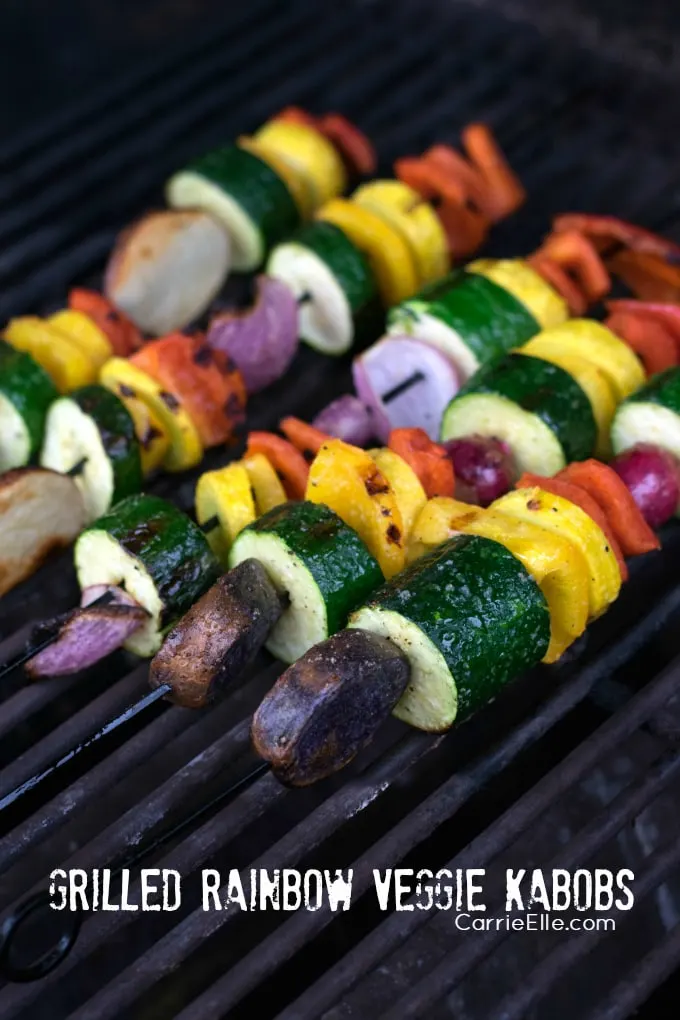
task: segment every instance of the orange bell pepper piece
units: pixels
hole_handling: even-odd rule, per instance
[[[419,479],[428,498],[439,497],[453,497],[455,488],[455,478],[453,464],[443,446],[432,441],[424,430],[419,428],[399,428],[391,431],[388,442],[388,448],[400,456],[408,463]]]
[[[289,498],[295,500],[300,500],[304,499],[309,471],[309,466],[302,454],[287,440],[267,431],[253,431],[248,435],[246,452],[247,456],[259,453],[267,457],[280,478]]]
[[[280,421],[279,426],[281,430],[294,447],[302,453],[306,460],[311,461],[324,443],[328,441],[331,437],[320,430],[298,418],[289,415]]]
[[[605,321],[605,325],[624,341],[640,358],[648,375],[652,375],[678,364],[677,348],[673,338],[662,324],[634,311],[613,311]]]
[[[558,473],[557,477],[586,491],[598,504],[606,515],[612,530],[624,554],[628,556],[638,555],[660,548],[660,542],[653,530],[648,525],[624,482],[612,468],[594,459],[590,459],[583,462],[572,463]]]
[[[180,401],[195,425],[204,447],[215,446],[233,439],[245,422],[246,389],[240,373],[226,355],[209,347],[201,336],[190,337],[179,332],[148,343],[130,358],[129,362],[147,373]]]
[[[138,328],[103,295],[95,291],[82,288],[73,288],[69,293],[68,302],[69,308],[87,315],[109,339],[115,355],[121,357],[127,357],[142,347],[144,339]]]

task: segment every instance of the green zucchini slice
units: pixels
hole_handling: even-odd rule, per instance
[[[276,657],[287,663],[295,661],[311,647],[343,627],[349,614],[382,582],[383,576],[377,563],[358,536],[333,511],[322,505],[303,502],[283,504],[269,511],[240,533],[230,551],[229,563],[231,568],[244,560],[252,558],[260,562],[279,591],[287,593],[290,603],[271,633],[266,647]]]
[[[661,447],[680,459],[680,367],[671,367],[655,376],[645,385],[620,404],[613,420],[611,434],[613,450],[617,454],[639,443],[648,443]]]
[[[597,428],[591,404],[586,394],[573,377],[562,368],[538,358],[520,354],[511,354],[479,370],[451,401],[444,413],[441,432],[442,441],[477,434],[504,440],[512,450],[519,470],[549,476],[554,474],[572,460],[582,460],[592,456],[597,438]]]
[[[549,608],[539,587],[520,562],[501,544],[479,536],[457,536],[418,560],[380,589],[368,604],[353,614],[348,625],[391,639],[409,659],[412,677],[393,714],[417,728],[429,731],[443,731],[493,698],[504,684],[525,669],[537,664],[546,652],[550,638]]]
[[[126,496],[139,492],[142,486],[141,453],[132,418],[124,404],[114,393],[99,385],[89,385],[55,401],[48,412],[41,461],[42,466],[65,474],[81,465],[74,478],[83,496],[88,521],[94,520]]]
[[[125,642],[126,649],[147,658],[158,651],[165,633],[215,581],[221,572],[217,561],[199,527],[177,508],[159,497],[137,494],[128,497],[82,532],[75,545],[75,566],[81,590],[96,585],[115,585],[121,587],[148,611],[150,619]]]
[[[258,267],[263,261],[267,251],[300,225],[300,213],[285,183],[267,163],[240,147],[234,145],[210,152],[170,178],[166,186],[167,203],[173,208],[202,210],[221,223],[230,236],[232,244],[232,263],[235,270],[249,271]]]
[[[4,341],[0,340],[0,472],[27,465],[38,453],[42,445],[47,411],[53,401],[58,397],[58,393],[50,378],[44,370],[29,354],[17,350]]]
[[[285,282],[300,301],[299,309],[300,339],[325,354],[338,355],[347,351],[353,344],[356,333],[356,317],[378,297],[373,274],[365,257],[338,227],[330,223],[319,221],[302,227],[290,240],[276,246],[270,256],[266,269],[268,274]]]
[[[480,366],[525,343],[541,330],[538,321],[520,301],[496,283],[479,274],[456,270],[442,280],[425,288],[412,298],[396,306],[388,315],[388,333],[406,334],[440,348],[454,364],[463,380],[467,380]]]

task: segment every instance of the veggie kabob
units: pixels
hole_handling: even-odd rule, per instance
[[[47,425],[41,460],[44,467],[74,474],[74,484],[85,496],[85,515],[90,520],[126,494],[139,490],[141,477],[161,464],[168,470],[180,470],[198,464],[204,448],[228,440],[241,420],[245,395],[241,381],[228,358],[237,363],[250,393],[267,385],[287,370],[298,344],[298,309],[293,289],[275,277],[258,279],[259,298],[251,314],[217,318],[207,336],[207,346],[178,334],[152,342],[125,359],[119,356],[103,360],[111,348],[97,324],[107,327],[119,346],[138,346],[125,319],[104,311],[101,298],[75,291],[72,311],[62,314],[61,323],[78,329],[93,351],[99,338],[97,362],[104,387],[113,391],[125,407],[119,406],[100,386],[78,387],[73,395],[50,403],[55,392],[28,379],[33,367],[28,357],[8,375],[8,401],[19,427],[28,430],[21,390],[32,384],[32,412],[37,421],[33,442],[10,442],[7,463],[24,462]],[[410,267],[429,255],[445,265],[451,252],[466,250],[463,235],[448,250],[444,224],[452,224],[453,206],[449,200],[441,225],[436,212],[423,200],[409,213],[392,208],[393,188],[406,188],[399,182],[377,182],[366,187],[373,207],[383,212],[367,212],[360,207],[361,191],[342,213],[347,229],[325,221],[308,226],[305,243],[318,250],[313,256],[294,259],[296,280],[306,281],[307,293],[298,295],[306,322],[336,324],[345,321],[332,302],[350,302],[352,313],[358,313],[374,293],[374,270],[379,282],[387,275],[380,260],[395,233],[389,219],[402,223],[414,249],[406,251]],[[29,477],[13,475],[5,479],[5,504],[10,506],[12,491],[32,494],[27,516],[39,519],[32,542],[25,543],[7,566],[2,590],[6,590],[31,571],[45,549],[75,535],[82,525],[83,511],[73,514],[71,531],[44,534],[44,502],[39,497],[52,491],[53,479],[42,471]],[[494,206],[493,216],[497,217],[522,195],[487,131],[479,126],[472,131],[471,153],[490,150],[503,165],[503,186],[489,180],[479,189]],[[44,336],[56,326],[30,319],[11,322],[5,335],[19,346],[37,353],[51,349]],[[280,249],[275,256],[283,277],[290,279],[290,258]],[[384,224],[374,238],[366,224],[366,216]],[[433,248],[432,223],[439,229],[438,249]],[[68,388],[74,377],[59,375],[61,388]],[[324,288],[335,288],[335,298],[327,304]],[[304,159],[294,172],[308,173]],[[416,283],[422,282],[424,268],[415,273]],[[55,369],[52,354],[45,361]],[[82,308],[92,310],[89,320]],[[361,249],[368,251],[370,265]]]

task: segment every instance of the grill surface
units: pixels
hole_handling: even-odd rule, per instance
[[[183,908],[176,914],[99,913],[88,918],[72,955],[42,982],[2,988],[0,1016],[36,1020],[128,1018],[327,1017],[594,1018],[624,1018],[646,1003],[646,1015],[659,1017],[678,996],[672,973],[680,957],[680,843],[677,818],[680,660],[675,660],[680,612],[680,528],[664,534],[664,551],[633,565],[632,578],[616,608],[590,630],[566,663],[523,677],[464,727],[439,740],[390,724],[374,747],[342,775],[314,789],[290,793],[264,775],[144,862],[176,868],[184,875]],[[490,121],[529,190],[529,206],[493,235],[489,254],[525,252],[537,244],[553,212],[576,208],[615,213],[679,235],[680,195],[675,179],[680,146],[677,117],[665,98],[672,69],[626,49],[626,69],[581,45],[495,14],[491,4],[344,2],[322,17],[312,2],[256,0],[192,39],[0,149],[0,317],[55,308],[71,283],[95,280],[120,226],[161,199],[161,181],[190,156],[250,128],[287,102],[342,111],[358,120],[376,141],[385,172],[394,157],[438,140],[454,142],[465,121]],[[251,678],[209,714],[158,706],[18,811],[0,842],[0,907],[6,908],[44,882],[52,867],[111,867],[205,803],[254,762],[248,747],[248,717],[278,670],[264,658]],[[380,913],[372,888],[372,868],[445,866],[482,867],[501,877],[506,867],[630,867],[636,872],[636,908],[613,935],[549,936],[457,933],[450,913]],[[83,678],[8,693],[0,719],[0,797],[145,691],[146,668],[121,652]],[[302,867],[354,867],[354,906],[350,914],[201,912],[194,875],[202,868]],[[304,350],[290,378],[252,402],[251,425],[271,428],[284,410],[308,416],[348,385],[348,373]],[[0,662],[20,647],[29,621],[72,605],[77,590],[67,553],[2,602]],[[155,490],[190,508],[196,474],[157,482]],[[243,297],[245,284],[233,284],[226,298]]]

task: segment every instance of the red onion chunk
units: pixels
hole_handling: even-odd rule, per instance
[[[391,429],[415,427],[423,429],[431,439],[437,440],[444,410],[459,388],[459,379],[453,366],[440,351],[424,343],[405,336],[388,336],[370,347],[353,362],[353,377],[358,397],[372,410],[375,436],[383,442],[387,442]]]
[[[312,423],[314,427],[329,435],[356,446],[366,446],[373,438],[375,434],[375,427],[372,415],[367,407],[354,395],[346,394],[333,401],[316,416]]]
[[[622,479],[630,491],[636,504],[650,527],[657,529],[677,513],[680,503],[680,463],[670,452],[650,444],[637,444],[618,455],[610,465]]]
[[[295,297],[289,287],[281,281],[265,275],[256,277],[256,300],[251,308],[222,313],[215,316],[210,325],[206,339],[209,346],[222,351],[230,357],[242,373],[248,393],[253,393],[266,388],[286,373],[298,349],[298,307]]]
[[[53,643],[30,659],[25,668],[28,675],[34,679],[68,675],[79,672],[95,664],[120,647],[148,618],[146,611],[119,588],[87,588],[83,595],[90,602],[109,591],[111,600],[101,605],[85,605],[65,615],[54,635]]]
[[[453,463],[456,480],[456,499],[485,507],[511,490],[517,472],[511,452],[507,444],[497,439],[476,435],[447,441],[444,445]]]

